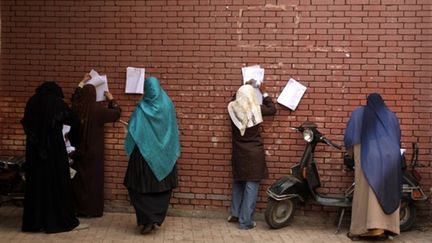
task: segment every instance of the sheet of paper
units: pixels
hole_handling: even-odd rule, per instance
[[[106,100],[105,94],[105,91],[109,91],[108,86],[107,77],[106,75],[102,75],[101,77],[100,75],[102,82],[97,86],[96,87],[96,101],[102,101]]]
[[[68,154],[74,151],[75,151],[75,147],[73,147],[68,139],[67,140],[66,134],[69,133],[69,132],[71,128],[69,125],[63,125],[62,131],[63,135],[63,138],[65,143],[66,149]]]
[[[261,91],[260,92],[259,87],[264,80],[264,69],[262,68],[258,65],[254,65],[254,66],[243,67],[242,70],[243,80],[243,84],[244,84],[252,79],[256,81],[256,82],[252,84],[254,86],[256,95],[258,100],[261,105],[263,100],[263,99]]]
[[[109,91],[108,88],[107,76],[105,75],[99,75],[96,71],[92,69],[89,74],[90,74],[91,78],[90,80],[85,83],[87,84],[91,84],[95,86],[96,90],[96,100],[97,102],[102,101],[104,101],[106,98],[104,94],[105,91]]]
[[[301,99],[307,88],[306,87],[295,80],[291,78],[288,82],[286,86],[283,90],[281,94],[279,96],[277,100],[278,103],[283,105],[287,107],[292,110],[296,109]]]
[[[144,93],[144,85],[145,69],[141,68],[127,67],[126,85],[125,89],[125,93],[129,93],[142,94]]]
[[[77,171],[70,167],[69,168],[70,174],[70,178],[73,179],[77,172]]]
[[[101,77],[96,71],[92,69],[89,73],[91,77],[91,79],[85,83],[87,84],[91,84],[95,86],[96,87],[103,84],[104,80]]]
[[[70,130],[72,128],[68,125],[63,125],[62,132],[64,137]]]
[[[252,79],[256,80],[257,82],[255,86],[256,87],[258,87],[264,79],[264,69],[262,68],[258,65],[254,65],[254,66],[243,67],[242,70],[243,79],[243,83],[244,83]]]
[[[260,92],[259,88],[253,88],[255,89],[255,93],[257,98],[260,105],[262,105],[263,99],[263,97],[261,91]]]

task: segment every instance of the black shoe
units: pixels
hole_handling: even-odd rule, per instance
[[[252,221],[251,225],[247,227],[240,227],[240,229],[245,230],[249,230],[255,228],[257,225],[258,224],[254,221]]]
[[[360,235],[355,235],[349,232],[348,231],[347,236],[348,238],[352,240],[350,241],[360,241],[361,239]]]
[[[227,219],[227,221],[231,223],[235,223],[239,222],[239,221],[238,217],[230,215]]]
[[[151,233],[155,227],[154,224],[150,223],[151,224],[146,224],[142,226],[141,231],[140,233],[144,235],[147,234]]]
[[[383,234],[377,236],[371,237],[372,240],[379,241],[385,241],[390,238],[389,237],[387,234],[383,233]]]

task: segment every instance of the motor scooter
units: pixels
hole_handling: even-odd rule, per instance
[[[0,206],[5,203],[10,202],[17,206],[22,206],[25,196],[25,186],[26,182],[25,173],[25,154],[20,156],[0,156]],[[68,149],[68,158],[70,174],[72,179],[76,173],[76,171],[70,167],[73,162],[71,155],[73,151]]]
[[[321,183],[315,159],[315,151],[317,143],[323,143],[335,148],[341,150],[342,146],[336,144],[325,137],[322,133],[318,131],[316,123],[311,122],[304,122],[301,126],[290,128],[303,134],[303,139],[307,142],[302,156],[299,163],[295,164],[291,169],[291,173],[279,179],[275,182],[267,189],[268,199],[268,203],[265,212],[265,220],[269,227],[275,229],[281,228],[288,225],[292,220],[297,207],[300,202],[305,203],[310,199],[323,206],[333,206],[341,208],[337,229],[338,232],[346,210],[351,208],[354,189],[355,184],[353,183],[346,189],[343,195],[330,196],[322,194],[316,191],[321,185]],[[415,170],[418,154],[418,149],[414,151],[410,169],[403,169],[403,185],[402,202],[400,212],[401,218],[400,222],[401,231],[409,230],[414,224],[416,217],[416,209],[413,201],[423,201],[427,199],[419,184],[419,177]],[[354,161],[345,155],[344,163],[348,170],[354,170]]]
[[[24,155],[20,156],[16,156],[0,157],[0,205],[7,202],[11,202],[17,205],[21,205],[24,199],[25,183],[25,175],[24,171],[25,157]]]
[[[18,156],[0,156],[0,207],[3,203],[10,202],[20,207],[23,203],[25,196],[25,186],[26,182],[25,175],[25,155]],[[64,135],[66,150],[68,154],[68,158],[69,168],[71,178],[73,178],[77,171],[71,168],[73,161],[72,157],[75,149],[70,143],[66,135]],[[65,125],[63,133],[66,134],[70,131],[70,127]]]
[[[417,143],[412,143],[412,148],[413,152],[410,164],[408,165],[406,164],[405,153],[402,154],[402,197],[400,211],[400,231],[407,231],[411,229],[415,224],[416,220],[417,211],[415,203],[418,202],[426,201],[428,198],[424,192],[420,185],[421,178],[420,174],[416,171],[416,167],[424,167],[418,163],[419,149]]]

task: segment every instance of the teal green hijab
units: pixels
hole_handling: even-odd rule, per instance
[[[144,89],[145,92],[143,98],[138,104],[130,119],[128,126],[128,131],[125,142],[125,149],[129,157],[136,145],[147,163],[158,180],[159,181],[163,180],[172,170],[180,154],[180,148],[179,133],[176,118],[176,113],[175,108],[170,98],[161,87],[157,78],[153,77],[145,78]]]

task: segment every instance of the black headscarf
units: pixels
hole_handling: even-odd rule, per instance
[[[62,90],[60,86],[57,85],[55,81],[45,81],[44,83],[37,88],[36,89],[36,94],[43,95],[52,95],[56,96],[60,98],[64,98],[64,95]]]
[[[47,140],[51,131],[55,130],[55,126],[60,126],[59,121],[63,119],[64,114],[62,113],[64,104],[63,98],[64,96],[61,87],[57,85],[55,81],[46,81],[36,89],[36,93],[31,97],[27,103],[23,119],[21,121],[27,136],[27,142],[32,144],[38,148],[38,153],[41,158],[45,158],[47,155],[46,147],[48,141]]]

